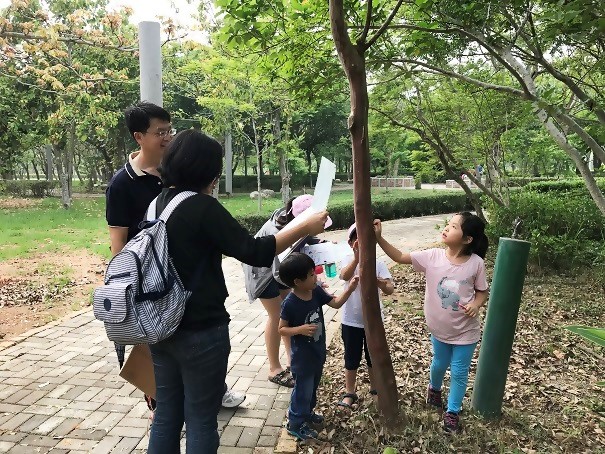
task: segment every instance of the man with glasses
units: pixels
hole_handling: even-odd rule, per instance
[[[126,109],[125,114],[125,121],[131,135],[141,149],[130,154],[127,162],[113,177],[109,183],[106,192],[106,218],[109,228],[112,257],[116,255],[140,230],[138,226],[143,219],[149,205],[160,193],[163,187],[158,169],[165,151],[176,131],[172,126],[170,114],[160,106],[146,102],[140,102]],[[223,406],[230,408],[239,406],[244,400],[246,396],[228,389],[225,384],[225,393],[223,397]],[[123,365],[125,352],[124,346],[115,345],[120,367]],[[145,395],[149,407],[153,412],[156,401]]]

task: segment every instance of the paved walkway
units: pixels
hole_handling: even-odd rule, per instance
[[[91,307],[66,319],[26,333],[16,338],[0,342],[0,452],[16,453],[144,453],[148,444],[148,411],[141,392],[119,377],[115,353],[105,334],[102,324],[94,319]],[[228,258],[222,262],[230,294],[226,304],[232,319],[230,326],[232,348],[227,379],[228,386],[247,394],[247,399],[238,410],[222,409],[219,415],[222,454],[271,454],[283,424],[291,390],[267,382],[268,365],[266,360],[263,335],[266,316],[260,303],[249,304],[244,289],[242,268],[236,260]],[[444,215],[385,222],[384,235],[399,247],[410,249],[423,246],[434,241],[437,236],[435,225],[444,221]],[[323,234],[324,238],[335,241],[344,241],[346,234],[343,230]],[[326,324],[334,329],[337,311],[330,308],[326,311]],[[342,284],[335,280],[331,281],[335,288]]]

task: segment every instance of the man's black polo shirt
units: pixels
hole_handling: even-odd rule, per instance
[[[106,190],[106,219],[109,227],[128,227],[128,241],[141,230],[137,227],[143,219],[148,207],[152,200],[160,194],[162,189],[162,183],[159,177],[142,171],[133,164],[132,159],[137,155],[133,153],[126,164],[113,176]]]

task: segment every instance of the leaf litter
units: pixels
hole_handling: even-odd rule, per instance
[[[344,411],[335,406],[344,392],[343,347],[340,335],[336,334],[330,346],[319,392],[317,412],[327,417],[325,427],[320,434],[320,440],[299,444],[299,452],[310,454],[345,453],[382,453],[386,447],[393,447],[400,453],[605,453],[605,388],[596,384],[605,378],[604,348],[589,343],[563,328],[569,325],[605,326],[605,294],[602,288],[594,285],[590,275],[570,276],[531,273],[526,280],[504,398],[502,419],[485,420],[470,411],[470,397],[475,376],[478,348],[473,361],[461,417],[464,428],[463,434],[451,437],[442,433],[440,415],[425,406],[425,395],[431,358],[431,346],[423,315],[424,276],[406,267],[396,267],[392,272],[397,291],[385,300],[385,327],[396,377],[400,404],[400,419],[393,430],[387,431],[378,414],[369,393],[369,383],[364,361],[359,369],[357,390],[360,400],[353,411]],[[493,263],[488,263],[488,275],[493,272]],[[447,396],[448,375],[443,388]]]

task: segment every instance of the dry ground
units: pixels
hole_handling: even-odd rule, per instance
[[[385,433],[368,393],[367,374],[362,373],[363,383],[357,388],[361,399],[358,408],[351,413],[341,412],[334,406],[343,390],[343,357],[342,342],[337,334],[329,350],[319,400],[319,411],[326,415],[327,426],[321,435],[325,442],[300,447],[300,453],[382,453],[386,447],[394,447],[400,453],[444,453],[448,452],[483,453],[605,453],[605,389],[596,384],[605,378],[604,349],[588,343],[564,329],[568,325],[581,324],[605,327],[605,291],[592,283],[590,274],[580,277],[528,274],[507,384],[503,418],[497,421],[483,421],[469,410],[476,363],[472,368],[462,419],[465,426],[463,435],[448,437],[442,433],[439,416],[426,408],[424,401],[431,355],[430,344],[422,313],[424,278],[407,267],[392,270],[398,291],[387,305],[385,325],[390,345],[400,397],[401,421],[390,436]]]
[[[36,327],[41,326],[70,312],[81,309],[91,303],[90,296],[93,288],[101,283],[104,267],[102,258],[86,251],[66,251],[60,254],[40,254],[27,258],[16,258],[0,262],[0,338],[8,339]]]

